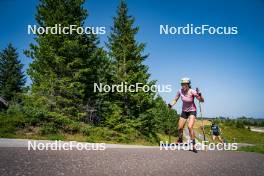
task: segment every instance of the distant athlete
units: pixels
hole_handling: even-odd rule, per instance
[[[211,126],[211,128],[212,140],[215,141],[216,139],[217,138],[221,143],[225,143],[224,142],[221,137],[220,134],[221,130],[218,125],[213,122]]]
[[[182,143],[183,143],[183,129],[188,118],[189,118],[188,128],[191,140],[192,140],[193,147],[193,151],[196,152],[197,152],[196,148],[195,147],[195,136],[193,128],[194,125],[197,112],[195,111],[197,110],[194,101],[195,98],[199,100],[200,102],[204,102],[204,99],[200,93],[192,89],[191,88],[191,82],[189,78],[182,78],[181,81],[181,86],[182,88],[177,92],[176,96],[170,105],[169,103],[168,105],[170,109],[171,107],[175,105],[180,97],[183,103],[181,117],[179,118],[178,127],[178,131],[179,137],[177,143],[177,144]]]

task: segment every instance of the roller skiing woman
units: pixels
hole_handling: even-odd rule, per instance
[[[195,104],[194,101],[195,98],[201,102],[204,102],[204,99],[200,93],[192,89],[191,88],[191,82],[189,78],[182,78],[181,81],[181,86],[182,88],[177,92],[176,96],[172,102],[173,103],[168,104],[168,107],[171,108],[175,105],[180,97],[183,103],[182,107],[182,111],[178,124],[178,132],[179,136],[178,140],[175,144],[182,144],[183,142],[183,130],[187,119],[189,119],[188,128],[191,140],[193,152],[197,153],[197,151],[195,147],[195,136],[193,128],[194,125],[197,112],[197,109]]]

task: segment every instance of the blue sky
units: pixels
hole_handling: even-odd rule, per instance
[[[159,84],[173,84],[173,92],[169,93],[161,93],[162,97],[168,102],[172,100],[179,88],[179,81],[181,77],[190,77],[194,88],[198,86],[202,91],[206,101],[203,106],[204,115],[208,117],[219,116],[223,116],[236,117],[244,115],[259,118],[264,118],[264,112],[263,103],[264,97],[263,93],[264,87],[264,37],[263,33],[264,25],[264,2],[260,0],[206,1],[191,0],[189,1],[165,0],[128,0],[129,13],[135,17],[135,25],[140,26],[140,30],[137,36],[138,41],[146,43],[145,53],[150,53],[150,57],[144,63],[149,66],[149,71],[152,79],[156,79]],[[29,43],[33,42],[34,35],[27,35],[27,24],[35,25],[36,23],[34,18],[38,1],[34,0],[21,1],[19,0],[2,0],[0,3],[0,48],[3,49],[10,41],[19,50],[20,58],[26,69],[31,60],[23,55],[23,50],[28,49]],[[101,45],[106,41],[112,21],[112,17],[116,15],[116,10],[119,0],[87,0],[84,7],[88,9],[89,15],[85,22],[85,26],[106,26],[106,35],[100,35]],[[196,25],[207,24],[213,26],[237,26],[239,33],[235,35],[159,35],[159,25],[183,26],[189,23]],[[175,108],[180,112],[181,102]]]

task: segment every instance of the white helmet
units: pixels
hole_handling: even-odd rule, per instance
[[[182,78],[181,80],[181,84],[185,83],[190,84],[191,82],[190,78],[184,77],[186,78]]]

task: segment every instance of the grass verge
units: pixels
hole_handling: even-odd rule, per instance
[[[241,151],[250,152],[260,153],[264,154],[264,145],[255,145],[257,146],[251,146],[241,147],[237,150]]]

